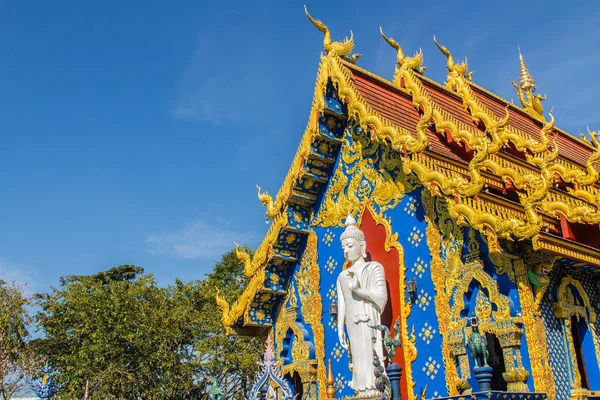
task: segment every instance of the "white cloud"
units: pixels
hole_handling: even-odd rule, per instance
[[[234,241],[241,245],[246,244],[255,245],[260,236],[254,232],[243,232],[237,231],[226,221],[203,219],[199,219],[175,231],[159,234],[154,234],[147,237],[146,242],[150,252],[158,254],[169,254],[178,257],[187,259],[206,258],[215,258],[232,249]]]
[[[30,295],[40,289],[41,286],[38,281],[34,278],[35,274],[30,265],[22,265],[11,263],[5,260],[0,260],[0,279],[9,282],[15,281],[19,284],[25,285],[25,291],[26,295]]]

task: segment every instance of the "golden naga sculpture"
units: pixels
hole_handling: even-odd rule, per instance
[[[235,251],[237,259],[242,262],[244,266],[244,271],[247,273],[251,268],[251,258],[249,254],[244,251],[239,249],[239,247],[238,243],[234,242],[234,243],[236,247]]]
[[[423,67],[423,53],[421,49],[412,57],[405,57],[403,52],[398,42],[391,38],[385,35],[381,26],[380,29],[380,33],[387,43],[397,51],[397,66],[400,67],[405,66],[409,68],[418,73],[423,74],[427,67]]]
[[[267,208],[266,214],[270,219],[274,218],[277,214],[280,207],[276,203],[270,195],[266,192],[262,192],[260,186],[256,185],[258,192],[258,197],[262,204]]]
[[[223,321],[227,320],[228,314],[229,316],[230,307],[229,303],[220,295],[220,291],[217,287],[216,290],[216,302],[218,307],[221,308],[222,312],[222,319]]]
[[[590,136],[590,141],[587,140],[584,135],[580,132],[581,137],[588,145],[593,146],[595,150],[586,161],[585,170],[574,168],[568,168],[563,165],[559,164],[552,166],[551,170],[559,175],[565,183],[575,183],[582,186],[594,185],[598,180],[600,176],[595,166],[600,160],[600,144],[597,139],[600,135],[600,131],[591,131],[588,126],[588,132]],[[590,202],[595,203],[596,201],[588,191],[572,191],[573,194]]]
[[[354,45],[353,32],[350,31],[351,35],[349,39],[347,38],[342,42],[338,42],[332,41],[330,32],[326,25],[319,20],[312,17],[309,13],[306,6],[304,6],[305,12],[310,21],[324,34],[323,46],[326,53],[331,56],[339,56],[353,63],[355,63],[361,55],[357,54],[351,55]]]
[[[453,60],[449,58],[448,63],[448,72],[445,86],[459,95],[476,123],[482,121],[486,128],[488,133],[493,137],[497,135],[500,138],[493,138],[493,143],[504,145],[511,141],[514,144],[516,149],[520,151],[528,151],[535,154],[544,153],[548,148],[550,144],[548,137],[553,130],[554,126],[553,116],[551,122],[545,124],[541,131],[539,140],[529,137],[508,124],[509,117],[508,104],[505,113],[505,117],[499,118],[489,109],[485,106],[473,91],[470,73],[466,73],[467,69],[466,63],[457,65]],[[434,37],[438,48],[448,57],[452,57],[446,47],[439,44]],[[495,153],[495,148],[491,147],[489,153]]]
[[[546,100],[546,96],[542,96],[538,94],[533,94],[537,89],[536,83],[530,74],[525,64],[519,46],[520,70],[520,80],[519,84],[511,81],[513,85],[525,112],[533,117],[544,121],[542,101]]]
[[[553,183],[553,174],[549,169],[556,161],[559,155],[559,150],[557,144],[553,143],[550,147],[550,152],[545,156],[540,164],[540,169],[541,173],[538,179],[533,181],[528,195],[524,195],[518,194],[524,209],[527,219],[525,224],[520,223],[515,227],[511,227],[514,235],[518,238],[525,238],[532,237],[540,232],[542,227],[542,219],[536,210],[547,196],[550,189]]]
[[[541,176],[528,176],[526,179],[527,194],[519,194],[519,198],[525,213],[525,220],[514,218],[502,219],[488,212],[483,212],[473,208],[463,202],[455,204],[450,200],[448,202],[448,209],[451,217],[460,220],[468,220],[471,226],[480,231],[485,233],[491,230],[498,238],[509,239],[526,239],[531,238],[539,233],[543,226],[542,218],[537,210],[545,199],[553,183],[553,175],[549,170],[549,166],[553,165],[559,154],[558,148],[555,144],[552,150],[542,160],[540,164]]]
[[[447,67],[449,74],[452,74],[465,77],[469,80],[471,80],[473,72],[468,72],[468,61],[465,56],[465,61],[462,63],[455,63],[451,54],[449,50],[444,46],[439,43],[436,39],[435,34],[433,38],[435,43],[440,50],[447,58]]]

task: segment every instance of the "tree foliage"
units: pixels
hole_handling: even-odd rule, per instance
[[[230,251],[223,256],[220,262],[216,264],[212,272],[202,282],[207,300],[204,304],[205,308],[204,312],[207,317],[200,348],[200,353],[203,354],[202,371],[204,376],[216,378],[225,391],[225,399],[244,399],[247,393],[257,377],[258,367],[263,348],[263,339],[227,335],[221,321],[221,314],[216,306],[215,298],[217,289],[228,302],[232,303],[239,298],[248,283],[248,278],[245,277],[243,264],[238,261],[235,251]],[[249,249],[245,248],[246,253],[252,253]]]
[[[30,300],[25,296],[23,287],[13,282],[9,283],[0,280],[0,331],[0,398],[9,399],[22,390],[25,384],[24,378],[32,369],[35,361],[34,354],[28,344],[29,332],[28,328],[31,322],[31,318],[27,310]]]
[[[61,279],[60,286],[47,294],[36,295],[41,310],[36,319],[46,336],[35,341],[35,347],[60,373],[65,384],[61,394],[65,398],[82,397],[87,379],[91,397],[109,398],[178,399],[204,399],[208,377],[216,377],[228,394],[226,399],[244,398],[245,387],[255,378],[261,345],[257,340],[226,335],[215,300],[216,286],[230,300],[235,300],[247,282],[243,274],[243,268],[233,252],[228,252],[205,279],[188,283],[177,281],[169,287],[160,288],[151,274],[145,274],[140,267],[125,265],[90,276],[69,276]]]

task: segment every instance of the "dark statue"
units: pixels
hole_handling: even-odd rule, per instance
[[[471,320],[472,333],[468,341],[468,346],[471,352],[473,359],[475,363],[475,368],[484,367],[489,367],[487,362],[489,354],[487,348],[487,342],[486,337],[479,332],[478,321],[477,317],[472,317]]]
[[[387,400],[391,399],[392,395],[392,390],[390,381],[388,377],[385,372],[384,368],[380,361],[376,351],[374,349],[373,354],[374,360],[373,362],[376,381],[375,382],[376,389],[381,393],[379,400]]]

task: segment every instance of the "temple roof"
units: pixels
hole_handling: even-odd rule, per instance
[[[234,330],[270,326],[275,317],[268,315],[285,296],[288,283],[304,244],[311,233],[311,220],[323,189],[333,174],[335,160],[343,141],[343,131],[350,120],[362,127],[375,140],[397,151],[402,160],[405,173],[414,175],[433,195],[445,198],[451,215],[464,225],[478,230],[487,238],[491,252],[502,252],[502,246],[492,245],[504,240],[519,241],[539,252],[585,264],[588,271],[600,273],[600,242],[598,231],[600,220],[600,187],[598,183],[600,152],[595,132],[589,132],[590,140],[580,140],[556,127],[551,112],[545,117],[541,103],[546,98],[533,93],[532,79],[521,58],[521,85],[514,83],[522,108],[490,92],[473,82],[466,63],[456,63],[448,49],[435,41],[447,59],[448,75],[443,86],[423,75],[423,53],[418,53],[413,57],[404,56],[399,43],[381,33],[397,53],[397,64],[393,81],[386,80],[355,65],[357,57],[352,55],[353,41],[332,42],[326,27],[317,21],[326,38],[308,124],[289,172],[275,199],[259,190],[259,198],[266,207],[272,225],[252,259],[240,252],[250,284],[238,301],[231,306],[219,297],[224,324]]]

